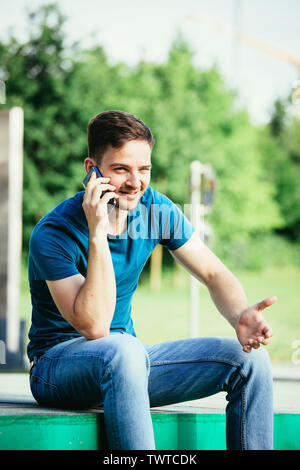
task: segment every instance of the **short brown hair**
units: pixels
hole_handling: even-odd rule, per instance
[[[152,149],[154,145],[154,138],[149,128],[138,118],[132,114],[117,110],[110,110],[101,113],[92,118],[89,123],[87,132],[88,142],[88,157],[95,159],[99,164],[109,145],[115,148],[120,148],[127,142],[133,140],[140,140],[147,141]]]

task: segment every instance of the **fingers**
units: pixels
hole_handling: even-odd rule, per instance
[[[119,197],[119,195],[112,191],[109,191],[103,195],[101,199],[101,203],[106,204],[112,199],[120,198]]]
[[[256,349],[260,347],[260,342],[255,340],[251,339],[248,344],[254,348]]]
[[[86,187],[82,206],[84,210],[89,226],[93,225],[104,218],[106,218],[109,212],[107,205],[111,199],[116,199],[120,197],[113,191],[117,188],[113,185],[109,184],[110,178],[99,177],[99,178],[96,177],[96,173],[94,172],[91,177]]]
[[[261,313],[265,308],[270,306],[274,304],[277,300],[277,296],[273,296],[263,300],[255,305],[253,311],[253,306],[251,309],[252,315],[244,320],[243,328],[240,329],[238,336],[242,345],[244,353],[250,353],[252,349],[258,349],[261,344],[268,345],[270,339],[273,335],[272,329],[267,325],[262,316]]]
[[[254,349],[258,349],[260,347],[260,343],[259,342],[252,339],[251,339],[243,346],[243,350],[246,352],[251,352],[252,348]]]
[[[267,326],[266,326],[262,332],[262,335],[257,336],[255,339],[249,339],[246,344],[243,345],[243,348],[244,352],[250,353],[252,349],[257,349],[259,348],[261,344],[265,346],[269,344],[269,340],[273,334],[272,330]]]
[[[108,184],[102,184],[94,187],[90,201],[91,205],[97,205],[104,191],[109,191],[110,194],[115,188],[115,186]]]
[[[263,328],[262,332],[265,338],[271,338],[274,334],[271,328],[267,325]]]
[[[262,335],[263,336],[258,336],[257,339],[258,342],[264,345],[267,345],[269,343],[269,339]]]
[[[243,351],[247,353],[250,353],[252,349],[251,346],[245,345],[243,347]]]
[[[253,349],[257,349],[261,346],[260,345],[259,343],[257,343],[250,345],[248,344],[243,346],[243,350],[244,352],[249,353],[252,351],[252,347]]]
[[[95,172],[93,172],[91,177],[85,189],[85,191],[84,198],[85,202],[90,202],[93,193],[95,188],[102,185],[106,183],[107,185],[110,180],[110,178],[106,178],[102,177],[97,178]]]
[[[119,197],[120,196],[111,191],[108,191],[108,192],[104,194],[100,200],[98,200],[97,208],[96,212],[96,216],[98,217],[102,217],[107,215],[108,213],[108,204],[111,199],[115,199]]]
[[[267,307],[271,306],[272,305],[277,301],[277,297],[276,296],[272,296],[272,297],[267,298],[256,304],[256,309],[261,312],[262,311]]]
[[[270,337],[274,334],[273,333],[269,327],[265,325],[265,328],[260,332],[262,333],[254,337],[247,339],[243,345],[243,350],[246,352],[251,352],[252,348],[254,349],[258,349],[262,343],[264,346],[268,345]]]
[[[96,178],[96,173],[93,173],[86,187],[86,190],[84,196],[84,201],[86,204],[90,204],[94,206],[98,204],[103,192],[108,191],[113,191],[116,187],[107,183],[111,179],[109,178],[101,178],[103,177]]]

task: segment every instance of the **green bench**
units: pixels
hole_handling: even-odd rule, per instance
[[[107,450],[107,445],[104,426],[103,411],[100,407],[84,411],[57,410],[39,407],[34,401],[10,398],[0,403],[0,450],[65,450],[69,449],[78,450]],[[179,406],[171,409],[163,408],[155,408],[151,410],[156,446],[156,450],[226,450],[225,434],[226,417],[224,412],[198,408],[196,412],[182,411]],[[291,450],[300,449],[300,413],[274,413],[274,450]]]

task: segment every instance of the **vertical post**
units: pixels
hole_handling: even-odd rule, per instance
[[[191,222],[197,234],[201,237],[201,224],[202,220],[201,207],[201,183],[202,169],[203,165],[198,161],[193,161],[190,166],[191,200],[190,198],[191,206]],[[199,281],[190,274],[190,337],[196,337],[199,333]]]
[[[193,161],[190,166],[191,204],[190,203],[191,209],[190,216],[191,222],[194,227],[196,232],[203,243],[208,243],[212,233],[210,225],[204,223],[204,216],[210,212],[213,201],[213,197],[216,186],[216,180],[214,170],[210,164],[202,164],[198,161]],[[199,297],[200,285],[198,280],[191,275],[190,278],[190,336],[195,337],[199,335]]]
[[[0,207],[0,279],[1,284],[0,293],[0,317],[3,335],[5,340],[8,357],[16,355],[23,357],[23,351],[20,351],[20,324],[18,299],[19,301],[19,289],[22,231],[22,189],[23,167],[23,110],[17,106],[12,109],[0,112],[0,194],[1,198]]]
[[[7,297],[7,307],[8,311],[6,335],[8,351],[15,353],[19,350],[20,336],[19,302],[20,276],[20,265],[22,245],[22,199],[23,177],[23,130],[24,124],[23,110],[19,107],[15,107],[10,110],[9,127],[9,138],[10,142],[9,159],[9,202],[8,207],[9,211],[8,216],[8,274]]]
[[[8,260],[7,256],[8,250],[8,201],[9,173],[8,169],[9,161],[9,112],[1,112],[0,115],[0,316],[1,322],[6,319],[7,311],[7,278]]]
[[[162,260],[163,248],[161,244],[157,244],[151,255],[150,262],[150,289],[153,290],[158,290],[161,288],[162,268]]]

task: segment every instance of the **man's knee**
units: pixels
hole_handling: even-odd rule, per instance
[[[251,353],[246,353],[248,357],[248,359],[250,363],[249,367],[250,367],[256,371],[261,373],[267,376],[267,375],[271,375],[271,365],[269,355],[266,349],[262,346],[261,346],[257,349],[252,349]]]
[[[146,350],[141,342],[134,336],[127,334],[112,334],[104,338],[107,340],[107,347],[105,357],[106,368],[112,373],[117,372],[124,372],[128,374],[132,373],[136,376],[143,374],[149,375],[150,369],[150,361]]]
[[[235,366],[235,370],[242,380],[249,380],[252,376],[262,380],[265,382],[272,382],[272,373],[269,355],[265,347],[261,346],[257,349],[252,349],[250,353],[244,352],[241,345],[238,340],[226,338],[222,344],[225,353],[224,356],[232,366]]]
[[[268,353],[264,347],[261,346],[257,349],[252,349],[250,353],[246,353],[243,351],[241,351],[240,356],[240,373],[243,378],[247,382],[252,382],[257,384],[258,387],[264,385],[267,389],[271,389],[273,381],[270,359]]]

